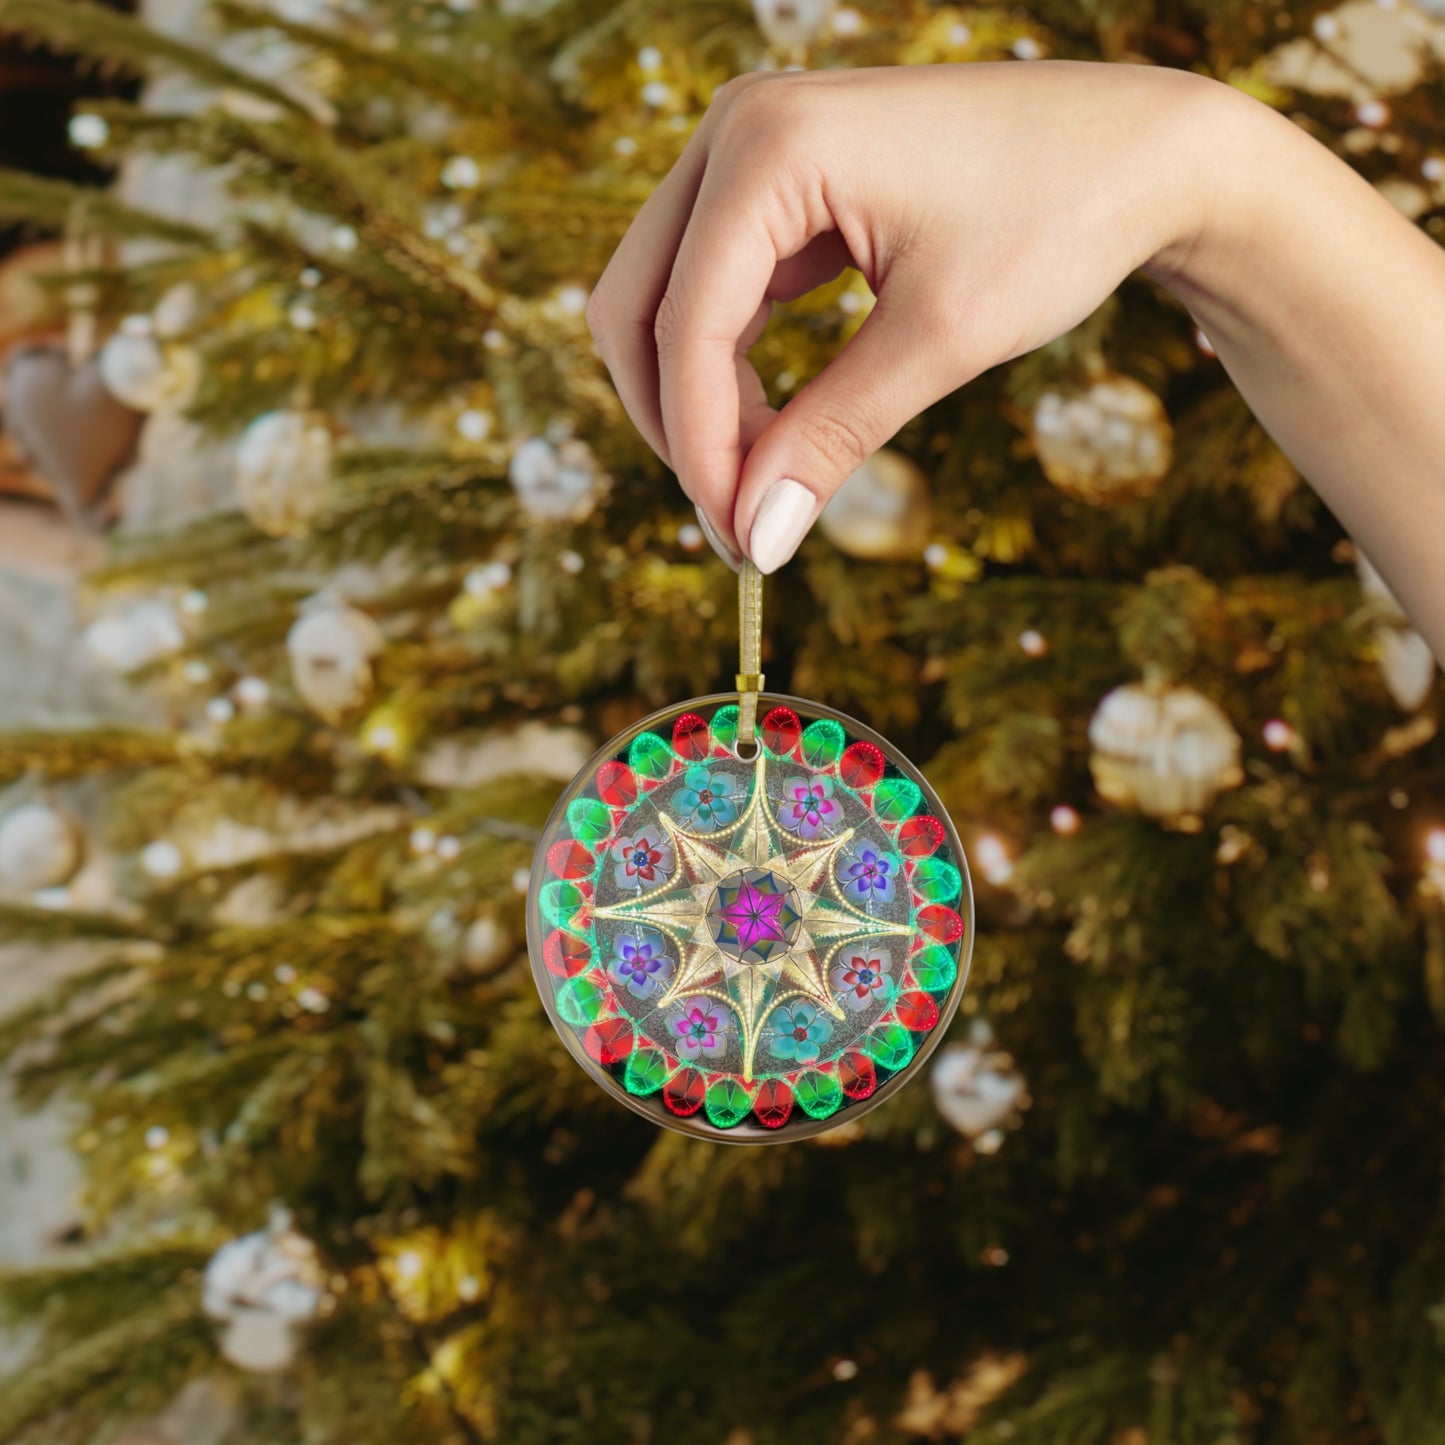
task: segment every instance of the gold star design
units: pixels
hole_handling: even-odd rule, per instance
[[[766,796],[764,783],[765,755],[760,748],[749,802],[723,847],[717,834],[706,836],[684,829],[659,809],[659,819],[675,849],[678,867],[676,876],[626,902],[596,909],[595,917],[652,925],[674,941],[681,961],[674,981],[657,1002],[663,1008],[684,997],[704,996],[729,1005],[739,1017],[742,1033],[743,1077],[751,1082],[764,1020],[774,1007],[804,997],[837,1020],[847,1017],[828,984],[828,967],[840,948],[863,939],[911,934],[910,926],[874,919],[847,901],[835,885],[833,861],[857,832],[853,827],[819,843],[790,847]],[[714,894],[719,884],[737,874],[755,869],[767,870],[793,891],[800,919],[790,944],[760,963],[741,959],[718,943],[709,926]]]

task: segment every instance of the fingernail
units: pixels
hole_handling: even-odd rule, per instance
[[[753,562],[761,573],[770,574],[791,558],[803,539],[813,519],[816,503],[815,494],[794,479],[784,478],[775,482],[764,496],[751,527],[748,546]]]
[[[705,537],[715,552],[736,572],[740,570],[741,558],[722,538],[700,507],[695,507],[698,523]]]

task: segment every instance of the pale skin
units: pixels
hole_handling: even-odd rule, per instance
[[[1438,658],[1445,658],[1445,253],[1340,160],[1282,116],[1225,84],[1184,72],[1147,66],[1041,61],[742,75],[721,88],[675,166],[640,210],[589,299],[588,324],[629,416],[693,501],[713,545],[735,567],[744,552],[766,573],[785,564],[842,480],[914,415],[988,369],[1037,348],[1079,324],[1135,269],[1155,278],[1191,312],[1254,414],[1366,552]],[[780,410],[771,408],[747,354],[766,326],[773,302],[804,294],[851,265],[878,299],[856,336]]]

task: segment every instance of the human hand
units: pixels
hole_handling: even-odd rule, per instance
[[[676,165],[642,207],[591,296],[587,319],[625,407],[648,443],[677,474],[715,548],[736,566],[744,550],[765,574],[786,563],[841,482],[916,413],[983,371],[1052,340],[1087,317],[1130,271],[1189,241],[1199,226],[1210,113],[1224,87],[1188,73],[1149,67],[1054,61],[744,75],[723,86]],[[849,266],[857,267],[878,299],[869,317],[835,359],[776,412],[746,354],[769,320],[772,302],[801,296]]]

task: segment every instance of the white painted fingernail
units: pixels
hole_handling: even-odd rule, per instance
[[[700,507],[695,507],[698,523],[705,537],[718,556],[722,558],[735,573],[740,570],[741,558],[722,538]]]
[[[810,490],[794,479],[782,478],[772,484],[762,500],[752,525],[749,537],[749,552],[760,573],[770,574],[790,559],[799,546],[812,522],[816,508],[816,498]]]

